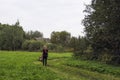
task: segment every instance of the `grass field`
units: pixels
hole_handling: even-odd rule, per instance
[[[41,54],[40,52],[31,52],[13,51],[0,51],[0,80],[120,80],[120,76],[119,78],[120,72],[120,67],[112,66],[104,64],[99,63],[94,61],[89,61],[75,60],[70,56],[73,54],[69,53],[49,53],[48,61],[48,65],[47,66],[43,66],[42,64],[38,59]]]

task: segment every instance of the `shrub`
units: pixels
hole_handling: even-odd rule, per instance
[[[108,62],[109,64],[120,65],[120,56],[112,56],[111,60]]]
[[[49,50],[49,51],[56,52],[64,52],[65,51],[63,46],[51,43],[47,43],[49,44],[46,44]]]
[[[90,60],[93,58],[93,51],[91,47],[89,46],[86,50],[78,49],[80,50],[75,50],[73,54],[73,57],[83,59],[87,60],[85,59]]]
[[[55,51],[57,47],[57,45],[52,43],[48,43],[47,46],[50,52],[51,51]]]
[[[28,50],[28,45],[29,47],[30,42],[31,41],[27,40],[23,42],[22,47],[23,50]]]
[[[42,42],[33,40],[28,40],[24,41],[24,43],[22,44],[22,48],[23,50],[34,51],[39,51],[43,45]]]

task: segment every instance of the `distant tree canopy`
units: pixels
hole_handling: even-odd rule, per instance
[[[22,25],[21,27],[19,21],[16,22],[16,23],[12,25],[6,24],[1,24],[0,22],[0,50],[23,50],[36,51],[40,50],[41,46],[43,46],[43,42],[42,44],[43,38],[43,34],[41,32],[37,31],[31,31],[25,32],[22,27]]]
[[[4,24],[0,24],[0,49],[5,50],[15,50],[20,49],[24,38],[23,39],[24,32],[22,28],[19,24],[19,22],[17,22],[13,25]]]
[[[41,32],[37,31],[27,31],[29,32],[25,32],[25,38],[29,40],[31,39],[42,38],[43,38],[43,34]]]
[[[57,32],[55,32],[55,31],[51,33],[51,42],[55,44],[61,45],[63,47],[67,47],[71,38],[71,34],[70,33],[65,31]]]
[[[120,63],[120,13],[119,15],[120,9],[120,1],[118,0],[92,0],[92,1],[91,5],[87,5],[86,8],[85,12],[87,13],[87,14],[84,19],[83,21],[84,27],[85,25],[85,30],[87,39],[92,47],[94,52],[93,52],[94,54],[93,55],[95,59],[99,59],[100,55],[109,55],[107,56],[107,60],[109,60],[114,63],[114,62],[119,63]],[[112,55],[112,57],[108,57],[108,56]]]
[[[67,51],[68,46],[69,48],[69,43],[71,38],[71,34],[69,32],[65,31],[58,32],[57,30],[57,32],[53,31],[51,34],[51,40],[52,46],[51,44],[49,45],[53,48],[54,46],[54,49],[52,50],[59,52]]]
[[[44,44],[40,41],[32,40],[25,40],[22,45],[22,49],[28,51],[40,51],[42,48]]]

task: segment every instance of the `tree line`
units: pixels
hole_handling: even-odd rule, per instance
[[[18,20],[16,23],[12,25],[6,24],[4,24],[0,23],[0,50],[25,50],[26,49],[26,50],[31,48],[32,50],[33,44],[34,42],[35,47],[37,44],[35,41],[35,44],[34,41],[37,37],[41,37],[42,39],[43,35],[41,32],[37,31],[31,31],[25,32],[22,27],[22,25],[21,27],[19,21]],[[39,46],[38,44],[37,48]],[[25,48],[26,46],[27,48],[27,49]],[[28,45],[25,45],[26,44]]]
[[[19,21],[16,22],[16,23],[12,25],[6,24],[4,24],[0,23],[0,50],[20,50],[35,51],[40,51],[42,49],[43,45],[47,45],[50,51],[58,52],[73,51],[73,47],[71,45],[75,44],[71,42],[72,40],[71,34],[69,32],[65,31],[53,31],[51,34],[50,38],[45,38],[43,37],[43,33],[39,31],[29,31],[27,32],[23,30],[22,25],[21,27]]]

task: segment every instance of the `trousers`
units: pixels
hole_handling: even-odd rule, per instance
[[[43,66],[46,66],[47,64],[47,57],[43,57],[43,61],[42,59],[43,63]]]

